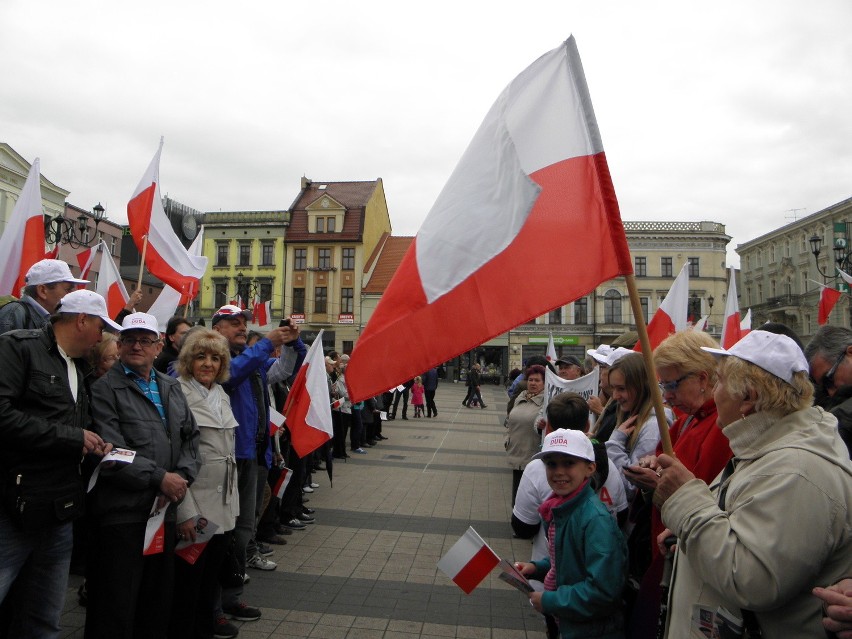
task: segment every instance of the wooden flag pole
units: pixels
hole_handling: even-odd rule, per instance
[[[137,289],[142,290],[142,284],[143,272],[147,250],[148,244],[148,236],[147,234],[143,236],[143,246],[140,263],[138,279]]]
[[[632,273],[625,276],[632,309],[636,324],[650,388],[658,424],[663,451],[667,455],[674,455],[662,397],[653,360],[653,355],[642,309],[640,304],[638,292],[635,281],[635,277]]]

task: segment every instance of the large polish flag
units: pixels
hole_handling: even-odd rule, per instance
[[[673,283],[663,301],[653,316],[647,328],[651,349],[656,349],[669,335],[689,328],[688,312],[689,296],[689,287],[688,264],[684,264],[679,274]],[[640,343],[637,343],[633,350],[641,351]]]
[[[283,409],[287,426],[290,432],[292,445],[301,459],[331,439],[333,435],[331,410],[324,355],[322,348],[322,329],[313,342],[291,388]]]
[[[165,332],[168,322],[176,313],[178,307],[183,304],[188,304],[197,294],[198,289],[197,281],[188,288],[187,293],[183,294],[166,284],[163,289],[147,312],[157,318],[159,328],[161,332]],[[198,234],[188,250],[189,254],[197,256],[201,255],[203,244],[204,227],[202,226]]]
[[[96,290],[106,301],[108,314],[110,318],[115,318],[128,302],[129,296],[114,261],[106,249],[106,245],[101,241],[102,256]]]
[[[352,401],[359,401],[380,393],[533,318],[587,294],[600,283],[633,270],[617,202],[574,37],[538,59],[508,85],[491,108],[428,215],[354,348],[346,376]],[[519,268],[539,255],[571,255],[548,266],[546,276],[518,279]]]
[[[162,138],[159,147],[128,204],[128,219],[132,237],[141,255],[146,235],[148,244],[145,254],[145,264],[151,274],[184,295],[192,294],[193,289],[197,294],[198,280],[202,278],[207,268],[208,258],[200,255],[193,255],[185,249],[171,227],[162,205],[159,181],[159,165],[163,142]]]
[[[438,563],[438,568],[463,590],[466,594],[470,594],[500,562],[500,559],[471,526],[463,535],[450,549]]]
[[[726,301],[721,338],[721,344],[723,349],[729,349],[743,337],[735,276],[734,270],[732,266],[729,270],[729,286]]]
[[[821,288],[818,311],[818,324],[821,326],[828,323],[829,316],[834,307],[842,295],[841,291],[822,285]]]
[[[96,256],[104,243],[103,239],[99,244],[80,252],[76,255],[76,259],[80,268],[79,279],[86,279],[95,261]],[[84,289],[84,286],[79,287]]]
[[[20,297],[22,289],[25,285],[25,275],[33,264],[45,258],[45,243],[43,210],[40,186],[40,161],[37,157],[32,164],[24,186],[8,220],[6,227],[0,239],[0,295],[14,295]]]

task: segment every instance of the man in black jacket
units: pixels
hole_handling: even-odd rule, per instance
[[[112,448],[99,435],[88,429],[90,422],[86,357],[106,327],[119,328],[108,317],[105,300],[95,292],[82,290],[67,293],[49,324],[40,329],[14,330],[0,337],[0,463],[2,470],[2,507],[0,511],[0,602],[4,601],[13,582],[18,593],[9,636],[58,636],[60,616],[63,608],[72,548],[72,520],[82,513],[83,489],[80,473],[81,456],[91,453],[102,455]]]
[[[815,403],[832,413],[838,419],[838,430],[852,457],[852,330],[844,327],[826,325],[819,328],[804,350],[805,355],[809,363],[811,377],[815,383],[816,390]]]

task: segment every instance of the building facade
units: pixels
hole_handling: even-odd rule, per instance
[[[0,141],[0,235],[5,229],[6,223],[13,210],[27,179],[31,164],[6,143]],[[41,189],[43,209],[46,220],[61,217],[65,210],[65,200],[70,192],[52,183],[41,174]]]
[[[302,178],[300,191],[290,208],[290,224],[287,235],[284,280],[284,314],[299,323],[306,343],[310,343],[320,330],[324,330],[323,344],[325,348],[347,353],[351,351],[360,329],[367,322],[362,305],[365,264],[391,232],[390,219],[381,177],[373,181],[321,182]]]
[[[752,308],[752,326],[758,326],[767,321],[779,322],[788,325],[807,343],[818,328],[818,308],[821,283],[848,292],[848,288],[837,274],[838,267],[848,273],[850,268],[850,248],[852,244],[852,197],[737,246],[736,250],[741,259],[738,286],[741,309]],[[843,295],[829,317],[828,324],[850,327],[851,308],[849,295]]]
[[[208,269],[201,283],[197,314],[203,318],[210,318],[216,309],[226,304],[239,301],[247,308],[252,308],[256,298],[262,302],[271,301],[271,315],[276,321],[285,316],[284,305],[284,285],[286,272],[285,241],[290,217],[288,211],[267,211],[208,212],[204,216],[203,254],[209,258]]]

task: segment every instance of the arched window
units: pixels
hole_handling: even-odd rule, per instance
[[[622,296],[617,290],[611,289],[604,294],[604,324],[618,324],[622,323]]]

